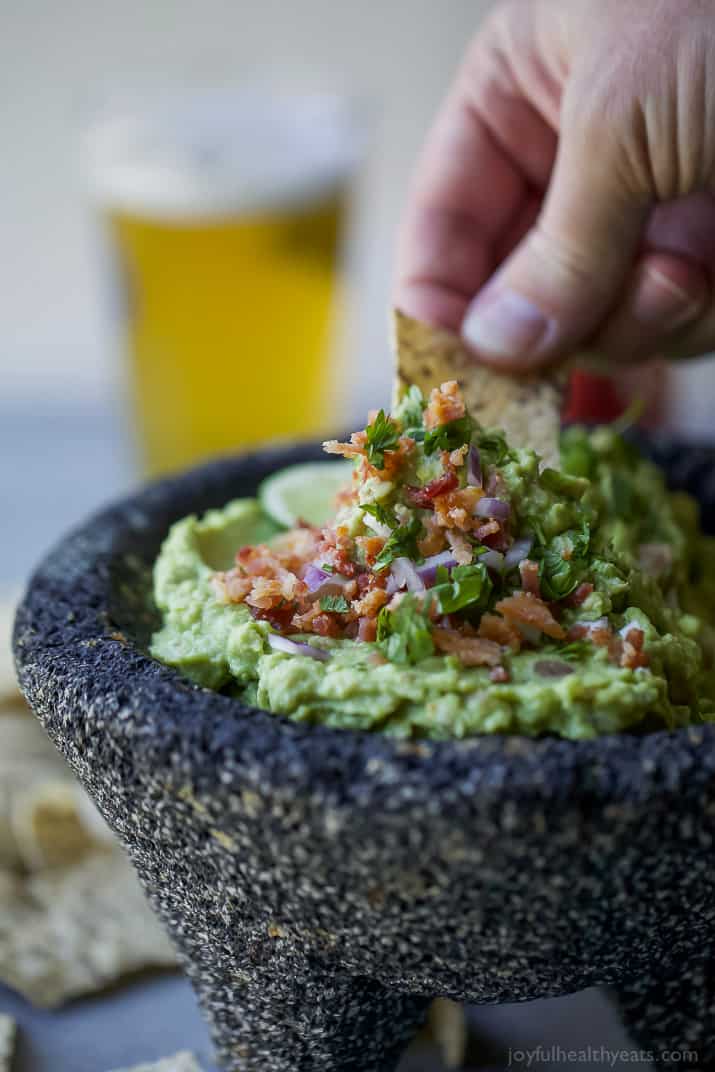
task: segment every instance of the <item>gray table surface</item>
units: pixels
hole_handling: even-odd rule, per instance
[[[169,974],[140,977],[107,993],[76,1001],[60,1011],[37,1010],[11,991],[0,986],[0,1011],[16,1018],[20,1031],[14,1072],[108,1072],[188,1049],[194,1052],[206,1072],[217,1072],[211,1058],[210,1041],[188,982],[179,975]],[[532,1054],[532,1068],[542,1072],[558,1072],[577,1067],[580,1072],[602,1072],[606,1069],[622,1070],[634,1068],[633,1047],[627,1040],[604,994],[592,990],[564,998],[500,1007],[470,1008],[469,1015],[475,1037],[471,1052],[491,1063],[501,1053],[507,1060],[509,1047]],[[402,1062],[399,1072],[436,1072],[441,1067],[437,1061],[413,1058]],[[592,1051],[631,1051],[614,1060],[610,1053],[596,1054],[596,1060],[568,1060],[567,1050],[586,1050],[590,1046]],[[512,1067],[526,1069],[526,1057]],[[650,1066],[641,1062],[635,1066],[645,1072]]]

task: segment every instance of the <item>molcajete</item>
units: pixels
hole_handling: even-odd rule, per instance
[[[301,726],[193,685],[145,654],[157,618],[150,599],[150,569],[171,522],[254,492],[259,480],[281,465],[319,457],[319,448],[303,447],[220,461],[152,486],[98,514],[64,539],[37,570],[18,613],[14,644],[21,687],[50,735],[123,842],[159,915],[172,935],[212,1029],[221,1065],[232,1072],[388,1072],[436,994],[471,1002],[503,1002],[559,995],[597,984],[611,986],[636,1044],[654,1052],[661,1069],[683,1065],[660,1051],[697,1050],[701,1068],[715,1067],[715,861],[715,726],[574,742],[554,738],[482,737],[460,742],[408,742],[367,734]],[[654,450],[676,485],[698,493],[710,531],[715,521],[714,454],[672,447]]]

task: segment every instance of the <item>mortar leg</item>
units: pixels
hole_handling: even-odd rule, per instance
[[[189,970],[201,1004],[209,1020],[219,1063],[226,1072],[391,1072],[425,1015],[430,999],[397,994],[368,979],[328,974],[318,965],[279,962],[277,957],[275,963],[243,965],[228,978],[195,965]]]
[[[652,1053],[653,1066],[660,1072],[684,1069],[715,1070],[715,962],[706,960],[682,963],[678,974],[669,974],[664,978],[648,978],[636,980],[617,989],[616,998],[624,1024],[637,1046]]]

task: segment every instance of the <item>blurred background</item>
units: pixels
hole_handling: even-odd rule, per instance
[[[29,0],[5,7],[0,45],[1,123],[5,165],[0,174],[0,502],[0,588],[18,584],[43,550],[68,524],[141,477],[261,436],[310,435],[360,419],[368,407],[387,400],[390,375],[386,328],[393,243],[410,170],[422,136],[488,0],[391,0],[378,4],[338,4],[325,0],[167,0],[111,2]],[[702,361],[677,374],[668,421],[696,439],[710,435],[713,370]],[[268,355],[277,400],[268,420],[256,386],[265,377]]]

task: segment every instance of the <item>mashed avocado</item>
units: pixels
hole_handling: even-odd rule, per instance
[[[685,495],[667,493],[658,469],[639,457],[613,430],[569,429],[562,438],[561,468],[541,470],[533,451],[511,449],[499,433],[474,426],[450,385],[443,385],[428,403],[413,389],[390,418],[381,413],[348,443],[328,447],[356,460],[352,488],[343,493],[333,526],[279,531],[251,498],[175,524],[155,565],[155,598],[164,623],[153,639],[152,654],[205,687],[220,689],[296,721],[415,737],[448,738],[486,733],[555,734],[574,739],[630,729],[672,728],[713,718],[715,634],[706,619],[715,599],[715,543],[700,535],[696,505]]]

